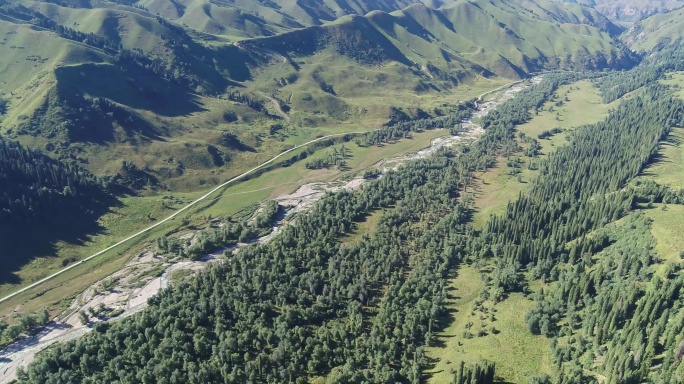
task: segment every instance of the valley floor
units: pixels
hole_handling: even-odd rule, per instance
[[[473,363],[483,359],[496,363],[497,377],[508,382],[523,382],[531,375],[541,373],[553,374],[548,337],[530,334],[525,323],[525,315],[534,305],[533,300],[521,293],[512,293],[499,303],[487,299],[481,273],[489,271],[493,267],[485,263],[459,267],[451,281],[448,293],[449,312],[443,331],[438,334],[436,345],[427,349],[427,355],[434,365],[426,374],[429,383],[449,383],[460,362]],[[170,260],[156,256],[153,248],[141,248],[120,270],[101,279],[73,300],[58,322],[36,335],[7,348],[0,356],[0,382],[12,379],[17,368],[31,361],[35,353],[55,342],[76,338],[90,330],[79,321],[78,312],[103,305],[118,314],[112,320],[130,315],[145,307],[146,300],[172,281],[185,278],[204,268],[207,262],[221,259],[235,249],[217,251],[197,261]],[[335,170],[305,171],[296,167],[279,169],[222,191],[221,195],[202,208],[205,215],[230,210],[251,215],[256,211],[255,204],[265,199],[274,199],[289,209],[283,220],[274,225],[272,234],[258,239],[265,242],[299,212],[307,209],[328,191],[359,188],[365,181],[354,173]],[[535,137],[555,127],[561,128],[560,132],[541,141],[541,160],[566,143],[566,139],[573,128],[602,120],[621,100],[606,105],[602,102],[597,91],[589,81],[581,81],[558,88],[553,99],[536,112],[533,120],[517,128],[519,132],[530,137]],[[462,141],[476,139],[481,132],[476,120],[526,86],[522,85],[497,94],[486,102],[472,119],[464,123],[465,135],[445,137],[443,131],[428,131],[372,151],[352,145],[349,163],[356,172],[369,167],[385,172],[409,161],[428,156],[440,148]],[[506,205],[527,189],[539,172],[526,165],[540,158],[529,158],[522,155],[527,145],[520,137],[522,151],[500,159],[497,166],[479,176],[480,185],[470,193],[474,196],[476,226],[482,226],[489,216],[502,212]],[[681,261],[677,221],[680,206],[657,205],[645,213],[652,222],[651,231],[657,242],[657,252],[669,263]],[[678,178],[673,176],[683,171],[681,129],[676,129],[661,148],[664,159],[649,167],[642,176],[677,186]],[[355,233],[340,241],[352,242],[365,231],[373,231],[374,223],[382,212],[377,212],[359,225]],[[191,240],[194,231],[185,229],[177,235]],[[300,176],[297,183],[283,183],[294,175]],[[541,289],[544,285],[532,285],[533,292]],[[336,150],[344,151],[338,143]]]
[[[272,199],[289,208],[283,222],[276,223],[271,234],[260,238],[258,242],[265,242],[297,213],[310,207],[327,192],[342,189],[352,190],[360,187],[366,180],[353,175],[364,169],[374,168],[383,173],[395,168],[406,162],[427,157],[441,148],[477,139],[483,131],[476,121],[502,102],[510,99],[527,86],[538,83],[542,77],[538,77],[528,83],[515,82],[508,85],[509,89],[489,97],[469,120],[463,122],[463,134],[456,136],[445,136],[444,130],[432,130],[416,134],[411,138],[378,147],[359,147],[350,143],[351,151],[347,171],[328,169],[313,171],[307,170],[300,164],[286,168],[277,169],[260,176],[224,189],[206,205],[197,210],[204,216],[215,216],[221,212],[236,212],[247,209],[264,199]],[[36,335],[23,339],[0,352],[0,382],[12,380],[16,374],[16,369],[31,362],[36,353],[56,342],[63,342],[77,338],[91,330],[92,322],[113,321],[137,313],[146,306],[147,300],[175,278],[182,278],[205,268],[207,262],[221,259],[237,249],[220,250],[201,258],[197,261],[170,260],[157,256],[153,248],[144,247],[129,249],[125,254],[136,254],[127,258],[124,265],[116,267],[120,262],[112,265],[113,269],[74,298],[61,315]],[[107,308],[100,318],[93,317],[89,326],[83,325],[79,314],[97,310],[102,307]],[[27,302],[20,296],[15,301],[20,300],[23,309],[42,304],[39,296]],[[185,230],[180,232],[180,237],[192,239],[193,231]],[[57,294],[63,291],[58,284],[53,292]],[[298,180],[290,183],[280,183],[287,180]],[[110,314],[117,315],[108,320]],[[498,87],[493,92],[504,88]]]

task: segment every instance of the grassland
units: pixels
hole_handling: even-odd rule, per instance
[[[254,74],[254,80],[249,83],[250,87],[268,94],[273,94],[292,108],[290,114],[293,125],[307,130],[316,129],[356,130],[359,125],[376,129],[386,122],[390,106],[413,110],[418,107],[431,113],[435,108],[445,108],[466,100],[474,98],[487,91],[508,83],[510,79],[499,77],[468,76],[456,86],[452,84],[446,85],[440,93],[430,92],[423,78],[416,76],[413,70],[399,63],[391,62],[376,66],[362,66],[355,60],[348,57],[341,57],[334,49],[328,48],[317,52],[315,56],[297,59],[297,71],[287,62],[275,61],[258,69]],[[296,75],[297,81],[274,89],[273,78],[287,78]],[[333,88],[327,92],[321,89],[323,84],[329,85]]]
[[[527,165],[531,162],[536,162],[552,153],[557,148],[566,144],[567,133],[576,127],[597,122],[606,117],[610,109],[614,107],[619,101],[609,104],[603,103],[597,89],[588,81],[581,81],[559,88],[555,95],[555,100],[547,102],[538,113],[534,113],[533,119],[527,123],[517,127],[519,132],[536,139],[539,134],[557,127],[565,131],[549,138],[539,140],[542,148],[539,158],[528,158],[521,153],[513,154],[511,158],[519,157],[524,163],[520,167],[521,172],[517,175],[510,175],[511,168],[506,165],[509,159],[499,158],[497,168],[479,175],[480,183],[476,192],[476,204],[477,212],[474,217],[475,226],[481,227],[485,224],[490,215],[502,213],[508,202],[516,198],[529,187],[529,182],[537,176],[538,171],[529,169]],[[521,147],[527,146],[520,140]]]
[[[496,363],[497,378],[507,382],[524,383],[530,375],[541,373],[551,373],[552,369],[548,354],[549,340],[542,336],[531,335],[524,322],[525,313],[533,306],[533,302],[517,292],[497,304],[487,300],[482,303],[483,311],[474,309],[480,299],[481,293],[487,289],[478,270],[471,266],[463,266],[457,272],[457,276],[451,281],[449,296],[451,315],[459,320],[447,319],[451,323],[444,331],[437,335],[438,346],[427,348],[427,356],[437,362],[429,373],[428,383],[450,383],[452,378],[452,369],[456,370],[460,361],[472,363],[485,359]],[[477,336],[480,329],[486,334]]]
[[[660,143],[659,156],[656,161],[647,167],[643,172],[641,178],[650,179],[658,183],[678,189],[684,188],[684,128],[674,128],[666,140]]]
[[[677,89],[676,93],[679,97],[684,99],[684,72],[674,72],[669,74],[671,77],[665,80],[661,80],[661,83],[673,86]]]
[[[679,39],[684,33],[684,9],[680,8],[666,13],[656,14],[639,22],[627,33],[621,37],[633,50],[642,51],[649,51],[660,45],[665,45],[673,43]]]
[[[684,206],[674,205],[668,205],[664,207],[662,204],[655,204],[653,208],[644,211],[647,217],[651,219],[651,233],[656,240],[656,250],[665,263],[676,263],[682,261],[681,255],[684,250],[684,221],[681,220],[684,215]]]
[[[340,242],[344,244],[352,244],[358,241],[367,233],[370,237],[375,233],[377,224],[380,217],[383,215],[384,211],[382,210],[377,210],[368,216],[367,216],[361,221],[356,224],[357,226],[353,231],[353,232],[344,237],[340,239]]]
[[[379,146],[360,147],[353,142],[346,143],[323,149],[306,159],[288,167],[277,169],[236,185],[225,190],[219,199],[215,200],[206,210],[203,214],[210,214],[215,217],[231,213],[238,210],[242,207],[262,200],[272,198],[295,191],[301,185],[315,181],[330,182],[347,175],[353,175],[364,169],[371,167],[382,159],[416,151],[429,145],[432,139],[448,134],[443,130],[432,130],[416,134],[410,139],[403,139],[391,144]],[[336,166],[314,170],[305,168],[306,162],[323,156],[334,149],[339,152],[344,144],[347,149],[348,156],[345,160],[348,166],[341,169]]]
[[[659,149],[659,155],[656,160],[645,169],[639,177],[649,179],[661,184],[669,186],[676,189],[684,188],[684,128],[680,127],[675,127],[665,141],[661,141]],[[678,88],[677,92],[680,97],[684,98],[684,73],[681,72],[671,73],[671,78],[667,80],[661,82]]]

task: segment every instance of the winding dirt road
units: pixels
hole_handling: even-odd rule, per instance
[[[265,97],[271,101],[277,113],[282,117],[289,123],[291,122],[290,116],[282,110],[282,108],[278,100],[268,95],[263,92],[258,92],[264,97]]]

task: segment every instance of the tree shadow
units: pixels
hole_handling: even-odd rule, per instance
[[[18,284],[23,281],[17,273],[30,262],[40,258],[56,257],[59,243],[65,243],[71,245],[83,245],[95,235],[104,233],[105,228],[98,223],[98,219],[103,215],[110,212],[111,208],[121,206],[121,202],[111,195],[103,194],[86,207],[67,206],[62,209],[55,210],[38,218],[28,221],[8,219],[0,219],[0,225],[3,229],[0,233],[0,262],[4,266],[0,272],[0,284]],[[70,257],[63,260],[62,265],[65,266],[78,260]]]
[[[675,146],[681,146],[684,142],[681,138],[676,136],[672,134],[670,134],[662,141],[665,143]],[[678,128],[680,129],[684,129],[684,128]]]
[[[453,306],[447,305],[446,310],[439,315],[433,325],[433,331],[434,335],[431,341],[430,345],[437,348],[447,348],[446,339],[457,336],[458,335],[446,334],[443,332],[452,324],[456,321],[456,315],[459,311],[455,308]],[[451,302],[460,298],[456,293],[458,289],[452,286],[448,286],[447,291],[447,299]],[[455,279],[457,276],[459,267],[463,264],[455,265],[450,275],[446,278],[449,280]],[[433,370],[439,360],[433,358],[428,358],[428,370]],[[427,376],[431,376],[437,373],[437,371],[431,372]]]
[[[256,149],[240,140],[238,136],[233,133],[226,131],[224,131],[221,136],[219,142],[221,146],[243,152],[256,152]]]
[[[656,176],[650,169],[659,164],[671,163],[673,162],[666,158],[662,152],[663,147],[680,147],[684,142],[682,139],[670,133],[665,139],[661,141],[659,146],[659,150],[649,158],[648,163],[642,171],[642,175],[647,176]]]
[[[666,159],[666,157],[659,151],[650,157],[646,166],[642,170],[641,175],[646,176],[657,176],[652,170],[652,168],[660,164],[672,163],[672,161]]]
[[[14,342],[1,350],[0,363],[7,363],[13,361],[10,359],[4,356],[6,356],[25,349],[37,344],[40,342],[40,334],[44,335],[54,330],[68,329],[73,327],[70,324],[52,321],[51,322],[33,329],[33,334],[27,337],[23,336],[16,340],[20,343]]]

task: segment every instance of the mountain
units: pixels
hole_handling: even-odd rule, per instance
[[[634,24],[621,38],[631,48],[638,51],[650,51],[658,47],[665,46],[680,40],[684,37],[684,7],[667,13],[659,14],[654,15]]]
[[[627,51],[615,46],[611,36],[619,33],[619,28],[599,13],[578,5],[562,5],[554,2],[502,1],[478,2],[459,1],[453,4],[436,10],[423,5],[413,5],[403,10],[390,13],[375,11],[363,17],[347,17],[327,25],[299,30],[272,37],[249,40],[239,43],[241,47],[267,49],[288,57],[303,57],[332,47],[338,53],[363,61],[381,63],[389,60],[418,68],[429,77],[455,82],[475,71],[487,76],[517,77],[526,73],[549,69],[582,69],[629,66],[631,58]]]
[[[570,0],[572,2],[576,2],[595,9],[603,14],[612,20],[628,23],[633,23],[655,14],[664,13],[684,6],[684,1],[680,0],[576,0],[578,1]]]
[[[153,13],[203,32],[240,37],[248,37],[267,36],[290,30],[321,24],[349,15],[362,15],[375,10],[389,12],[404,8],[415,3],[424,3],[435,9],[453,1],[451,0],[374,0],[370,1],[356,0],[328,0],[324,1],[314,0],[259,0],[214,1],[194,0],[143,0],[138,4]]]
[[[593,69],[629,67],[635,58],[614,38],[621,29],[594,9],[549,1],[438,1],[408,5],[411,1],[335,2],[261,2],[207,3],[201,6],[203,16],[235,21],[225,10],[245,8],[237,13],[248,19],[220,32],[209,21],[190,18],[198,4],[173,3],[178,12],[171,14],[159,7],[166,3],[103,3],[84,0],[58,3],[26,0],[0,5],[0,33],[7,52],[0,61],[0,75],[8,107],[2,130],[12,138],[61,159],[76,162],[98,175],[107,175],[127,183],[135,190],[164,188],[190,190],[216,178],[215,172],[237,171],[255,152],[262,157],[285,148],[282,140],[272,134],[270,126],[287,123],[272,103],[276,102],[289,112],[294,127],[334,126],[343,122],[376,125],[387,119],[390,107],[411,107],[413,95],[447,93],[463,82],[479,76],[517,79],[531,72],[555,69]],[[225,134],[234,135],[243,145],[223,146]],[[403,101],[387,97],[387,90],[409,97]],[[131,178],[122,158],[135,167],[137,176]]]

